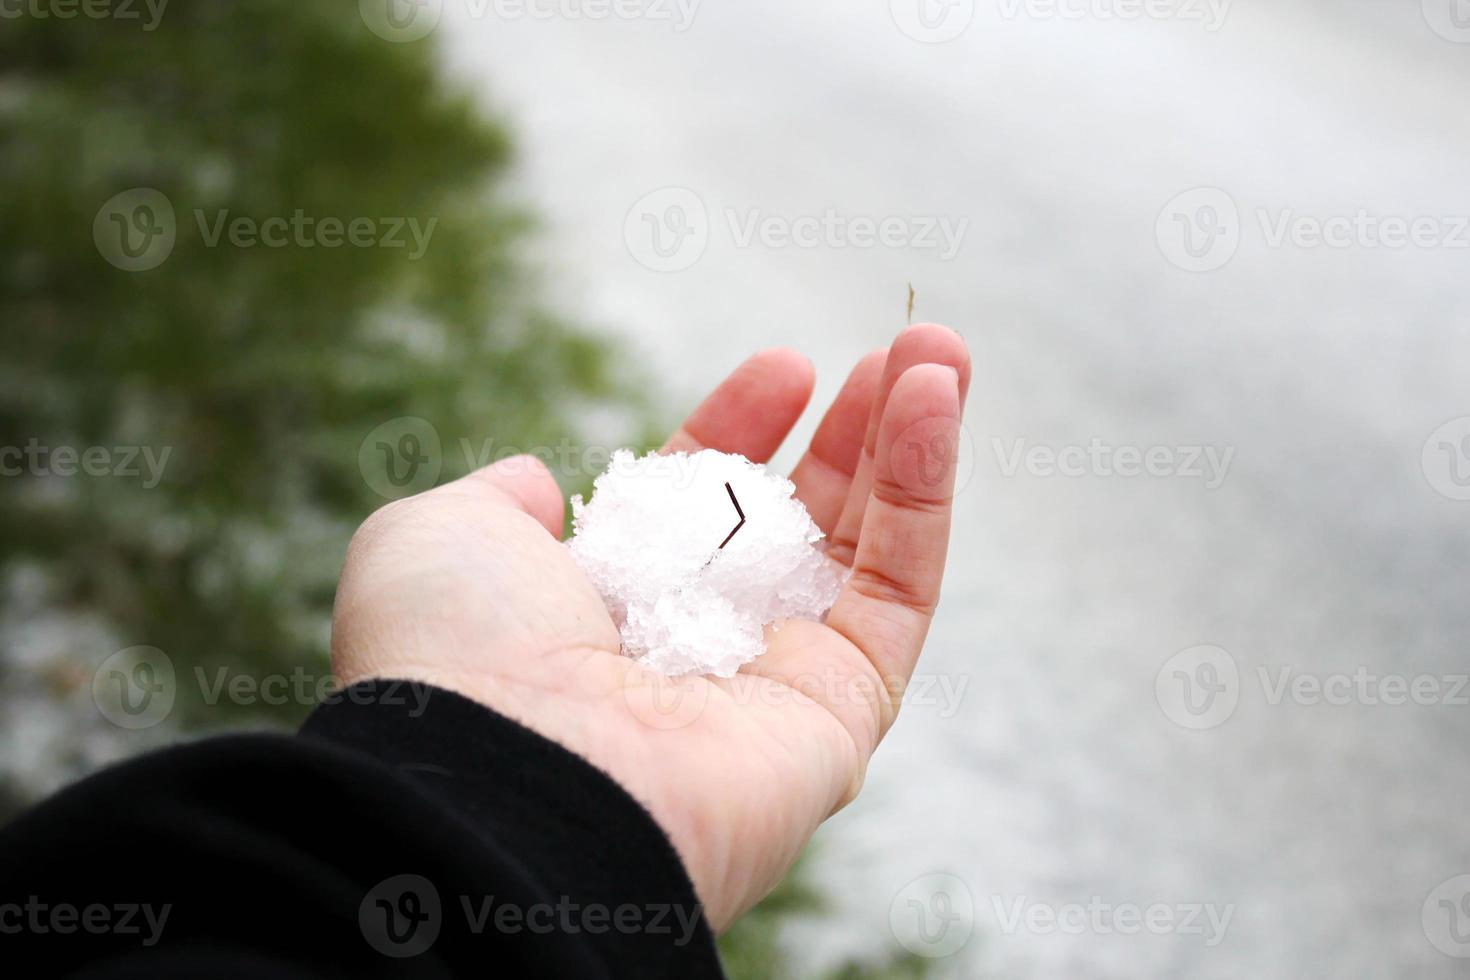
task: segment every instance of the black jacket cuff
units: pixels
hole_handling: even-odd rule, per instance
[[[369,756],[449,811],[490,851],[520,865],[536,900],[510,905],[494,895],[493,881],[453,896],[435,884],[445,916],[468,928],[576,939],[604,961],[612,975],[721,976],[715,947],[692,884],[674,847],[649,813],[611,777],[571,751],[491,709],[447,690],[416,682],[384,680],[351,686],[317,709],[301,729],[302,739],[327,742]]]

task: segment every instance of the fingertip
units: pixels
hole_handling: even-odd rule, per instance
[[[909,368],[900,375],[894,385],[882,424],[883,430],[910,425],[927,418],[959,419],[961,378],[958,371],[950,365],[937,363],[922,363]]]
[[[885,346],[871,350],[860,358],[852,374],[870,380],[875,385],[880,379],[883,368],[887,361],[890,351],[889,347]]]
[[[858,433],[860,439],[867,422],[869,413],[881,390],[884,370],[890,351],[886,347],[872,350],[860,358],[845,380],[835,400],[849,409],[860,411],[861,421]]]
[[[957,330],[947,325],[931,321],[921,321],[909,325],[905,330],[938,330],[947,332],[963,339]]]
[[[947,365],[927,363],[908,368],[895,383],[881,423],[876,456],[876,483],[883,492],[911,501],[937,504],[947,502],[953,495],[959,451],[961,400],[959,372]]]
[[[815,367],[809,357],[794,348],[775,347],[762,350],[750,356],[740,369],[750,368],[779,383],[793,393],[804,392],[803,407],[815,384]]]
[[[738,451],[759,463],[768,460],[808,405],[815,386],[815,369],[807,357],[794,349],[778,347],[761,350],[747,358],[721,387],[709,405],[714,410],[728,415],[708,428],[715,429],[733,424],[735,420],[744,417],[750,421],[738,439],[718,438],[700,439],[707,446],[725,451]],[[727,443],[739,445],[739,451],[728,448]],[[718,397],[724,393],[730,396],[728,401]]]
[[[520,454],[500,460],[480,472],[500,489],[511,496],[521,508],[545,527],[553,536],[560,537],[565,519],[565,499],[554,476],[544,461],[534,455]]]
[[[876,453],[880,425],[887,403],[899,378],[913,367],[926,364],[949,368],[955,371],[958,379],[959,400],[963,402],[968,389],[971,372],[969,352],[962,337],[953,329],[932,323],[923,323],[910,326],[901,331],[889,350],[883,373],[883,386],[875,403],[864,446],[869,453]]]
[[[802,367],[809,371],[812,370],[812,362],[805,354],[794,348],[779,346],[760,349],[749,356],[747,362],[757,362],[778,363]]]
[[[963,337],[952,328],[935,323],[917,323],[902,330],[892,346],[893,359],[902,371],[915,364],[928,363],[946,365],[955,369],[959,376],[962,394],[968,385],[971,367],[969,351]]]
[[[696,452],[704,448],[743,455],[755,462],[768,462],[807,406],[815,387],[815,372],[811,363],[803,354],[788,348],[768,348],[746,358],[691,414],[663,447],[663,452]]]
[[[796,497],[805,504],[813,520],[824,534],[831,535],[841,514],[859,464],[872,408],[880,390],[887,349],[882,347],[862,357],[851,371],[814,432],[807,452],[792,471],[790,477],[796,487]]]
[[[883,367],[887,357],[887,348],[882,348],[871,352],[860,359],[846,379],[813,435],[812,449],[820,459],[833,469],[850,477],[855,470],[873,405],[880,391]]]

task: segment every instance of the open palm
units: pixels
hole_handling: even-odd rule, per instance
[[[856,795],[873,751],[893,720],[937,604],[948,538],[956,436],[970,370],[960,336],[947,328],[921,324],[903,331],[890,349],[869,354],[853,370],[791,476],[799,496],[829,539],[829,556],[853,571],[824,625],[795,620],[770,633],[768,651],[732,678],[665,678],[619,654],[619,633],[597,593],[559,541],[565,503],[552,475],[531,457],[516,457],[375,512],[353,538],[338,591],[332,639],[333,671],[345,684],[378,677],[422,681],[471,697],[576,752],[608,773],[647,808],[677,847],[714,928],[722,929],[774,887],[820,823]],[[665,446],[666,451],[718,450],[767,462],[803,410],[814,386],[809,362],[793,352],[775,349],[751,357],[703,402]]]

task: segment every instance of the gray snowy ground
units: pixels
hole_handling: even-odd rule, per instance
[[[927,21],[906,3],[706,3],[630,19],[496,17],[466,0],[446,0],[442,32],[454,67],[510,110],[522,134],[524,185],[548,219],[545,257],[566,308],[630,335],[687,404],[753,347],[795,343],[816,358],[825,400],[848,365],[902,323],[906,281],[918,289],[917,315],[959,327],[977,359],[969,412],[972,476],[961,494],[947,595],[921,671],[929,679],[876,761],[864,799],[823,831],[818,871],[837,894],[839,929],[819,924],[791,936],[809,963],[908,944],[944,953],[940,975],[1026,977],[1447,977],[1460,975],[1470,908],[1457,909],[1470,869],[1468,707],[1451,689],[1467,668],[1464,587],[1470,504],[1455,499],[1457,428],[1423,450],[1442,423],[1470,415],[1470,302],[1466,298],[1469,133],[1462,104],[1470,61],[1448,1],[1164,3],[1165,18],[1118,20],[1104,0],[1071,0],[1066,19],[1039,2],[933,3]],[[892,245],[864,240],[861,219],[898,218]],[[924,44],[910,34],[947,30],[972,7],[970,24],[948,44]],[[1420,245],[1385,246],[1425,216]],[[1153,449],[1155,475],[1123,476]]]

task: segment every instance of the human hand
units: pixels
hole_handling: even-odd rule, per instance
[[[546,468],[530,457],[514,457],[417,496],[388,504],[370,516],[352,539],[337,593],[332,640],[333,673],[344,683],[394,678],[434,684],[478,701],[577,753],[609,774],[648,809],[679,852],[714,929],[722,930],[775,886],[822,821],[857,796],[871,755],[891,724],[922,647],[939,595],[948,540],[959,418],[971,371],[961,337],[947,328],[920,324],[903,331],[889,350],[870,353],[853,370],[792,474],[797,494],[830,541],[828,555],[853,571],[824,624],[791,620],[769,634],[768,651],[731,678],[665,678],[619,654],[620,636],[600,597],[558,540],[565,516],[563,494]],[[749,358],[701,404],[663,448],[667,451],[719,450],[766,463],[803,410],[814,386],[810,363],[792,351],[771,350]],[[910,452],[947,441],[948,453]]]

